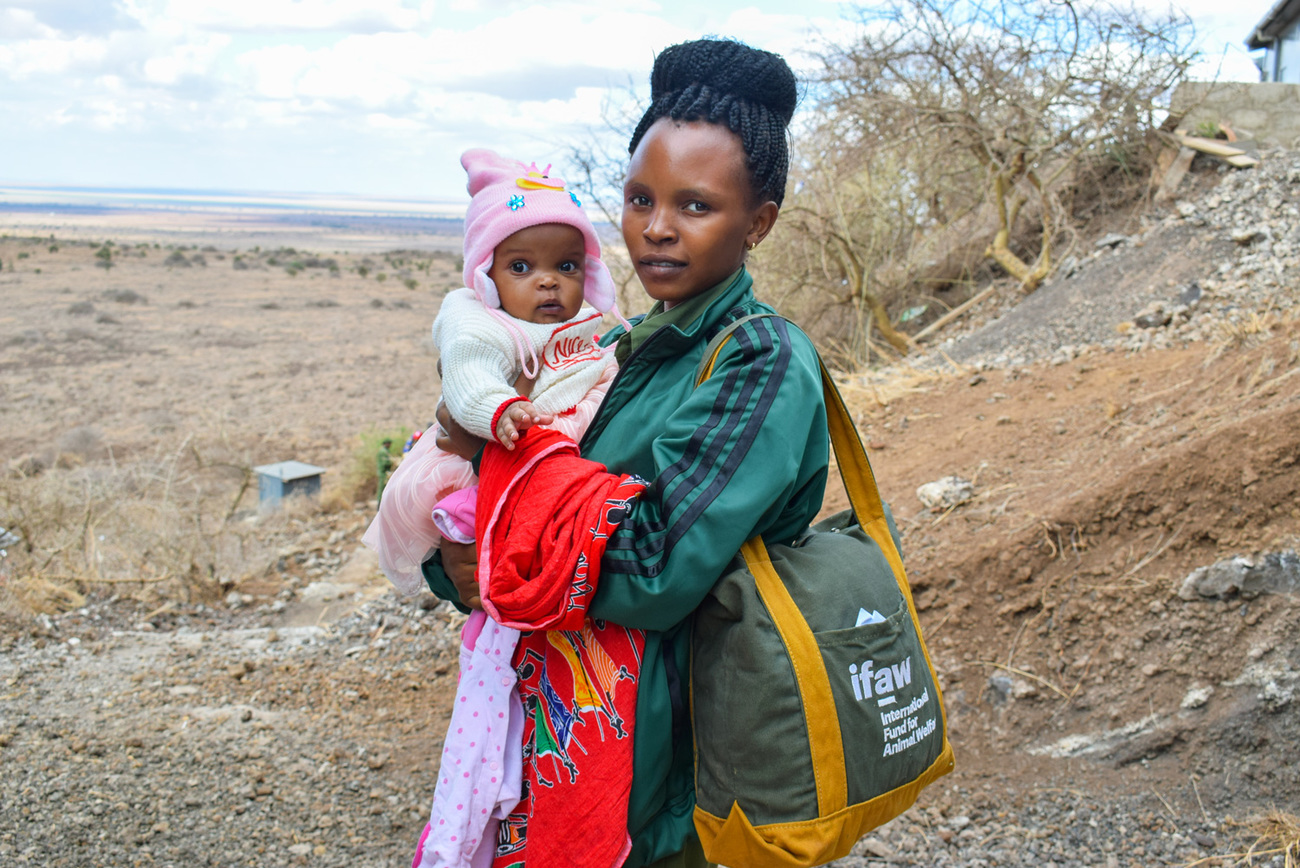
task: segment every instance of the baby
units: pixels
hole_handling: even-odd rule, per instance
[[[465,287],[447,294],[432,329],[439,352],[443,402],[456,422],[468,432],[513,451],[519,438],[533,425],[552,426],[576,442],[582,435],[615,377],[613,355],[595,342],[602,311],[617,313],[612,282],[593,227],[563,181],[485,150],[470,150],[461,157],[472,198],[465,220]],[[511,662],[520,631],[492,622],[477,609],[465,624],[460,655],[461,676],[431,814],[412,865],[479,868],[492,862],[499,826],[522,797],[524,713]],[[444,536],[462,543],[475,542],[477,482],[471,463],[437,447],[438,437],[424,434],[390,479],[377,515],[362,540],[377,551],[381,567],[401,593],[414,593],[424,584],[420,566]]]
[[[460,427],[483,439],[495,439],[508,449],[532,425],[551,425],[577,441],[593,417],[616,372],[613,357],[594,341],[603,311],[618,315],[612,280],[601,256],[594,227],[562,180],[487,150],[474,149],[461,156],[472,198],[465,218],[464,287],[448,294],[433,325],[433,339],[439,351],[443,402]],[[445,536],[461,543],[474,542],[475,478],[470,462],[436,447],[437,437],[425,433],[388,481],[378,513],[362,540],[378,553],[380,567],[403,595],[416,594],[424,585],[420,567]]]

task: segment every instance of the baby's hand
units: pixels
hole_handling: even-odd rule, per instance
[[[553,420],[553,415],[540,413],[530,401],[517,401],[508,406],[502,411],[497,423],[495,432],[498,441],[508,450],[513,450],[514,444],[524,431],[536,424],[550,424]]]

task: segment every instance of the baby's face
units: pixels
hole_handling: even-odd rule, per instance
[[[585,275],[585,247],[582,232],[570,225],[549,223],[527,227],[509,236],[495,247],[489,275],[497,287],[502,309],[515,318],[536,323],[558,323],[575,317],[582,306]]]

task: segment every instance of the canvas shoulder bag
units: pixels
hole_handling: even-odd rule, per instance
[[[846,855],[859,838],[911,807],[922,789],[954,768],[940,688],[927,650],[889,516],[852,420],[825,366],[819,360],[831,442],[852,508],[819,522],[792,544],[766,546],[760,537],[751,538],[697,610],[692,628],[690,702],[695,742],[696,802],[694,821],[709,861],[737,868],[799,868],[823,864]],[[752,316],[735,321],[709,343],[698,372],[697,385],[710,375],[723,343]]]

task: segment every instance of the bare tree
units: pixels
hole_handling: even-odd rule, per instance
[[[610,90],[602,106],[602,123],[588,130],[582,141],[564,143],[567,154],[566,165],[577,170],[567,181],[580,192],[583,203],[592,207],[616,230],[621,224],[623,182],[628,162],[627,143],[640,118],[643,105],[633,83],[629,82],[621,88]],[[620,311],[629,316],[644,311],[648,305],[616,232],[602,239],[603,255],[615,283]]]
[[[792,283],[813,278],[811,263],[821,259],[824,280],[838,287],[842,303],[852,304],[897,350],[906,351],[908,343],[885,314],[892,305],[925,297],[965,277],[983,261],[992,261],[1030,292],[1052,272],[1057,242],[1070,230],[1069,198],[1084,162],[1119,158],[1131,162],[1163,99],[1183,77],[1192,58],[1190,20],[1174,13],[1160,18],[1131,8],[1074,5],[1069,0],[890,0],[884,5],[860,9],[861,35],[851,43],[826,46],[823,72],[814,89],[817,110],[795,144],[794,186],[787,201],[783,250],[771,252],[785,263],[805,263],[789,272]]]

